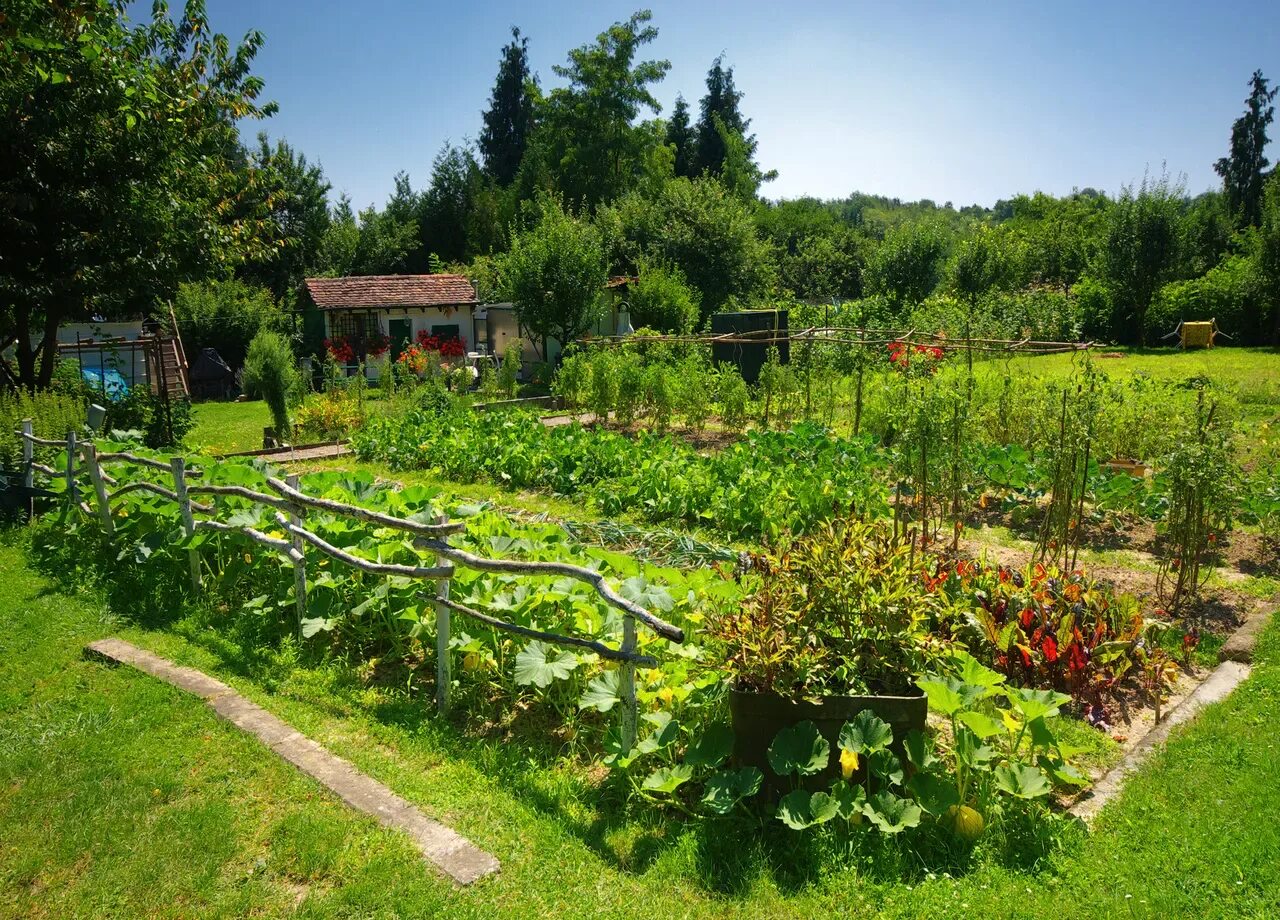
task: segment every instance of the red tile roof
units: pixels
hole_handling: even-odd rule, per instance
[[[456,306],[477,304],[477,297],[471,284],[463,275],[449,274],[355,276],[335,278],[310,278],[305,281],[306,290],[318,308],[323,310],[359,308]]]

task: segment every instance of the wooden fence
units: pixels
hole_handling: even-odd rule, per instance
[[[600,572],[567,563],[486,558],[449,544],[449,537],[464,531],[466,523],[441,517],[428,524],[302,492],[296,476],[265,476],[271,494],[242,486],[200,483],[203,473],[178,455],[165,462],[123,451],[98,453],[93,441],[79,441],[71,430],[64,441],[42,439],[33,435],[30,420],[24,420],[20,435],[23,445],[25,486],[32,488],[36,471],[52,478],[65,478],[67,508],[97,515],[106,538],[114,536],[114,513],[122,496],[137,491],[153,493],[176,504],[188,537],[200,531],[240,534],[287,557],[294,567],[297,611],[300,623],[306,612],[307,546],[342,563],[371,574],[421,579],[434,582],[437,660],[437,708],[447,713],[452,679],[449,645],[452,613],[460,614],[494,629],[532,639],[589,650],[605,659],[619,662],[623,745],[628,750],[635,744],[637,725],[635,667],[656,667],[656,660],[637,651],[637,621],[659,636],[678,643],[685,641],[683,631],[618,593]],[[512,623],[460,603],[450,597],[450,581],[456,565],[484,572],[521,575],[567,577],[589,585],[603,601],[623,614],[623,639],[618,649],[592,639],[555,634]],[[411,533],[416,547],[435,555],[434,566],[382,563],[358,557],[334,546],[302,524],[306,514],[315,512],[354,519],[363,523]],[[212,517],[218,509],[192,496],[235,497],[271,509],[286,538],[275,537],[251,527],[229,524]],[[128,463],[153,469],[172,477],[172,488],[143,479],[122,483],[103,467],[113,463]],[[66,467],[62,472],[33,459],[36,445],[65,451]],[[202,582],[202,562],[198,548],[188,549],[191,584],[198,592]],[[80,498],[76,479],[79,473],[87,473],[93,490],[93,504]]]

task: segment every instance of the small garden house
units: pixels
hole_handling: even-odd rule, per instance
[[[433,336],[441,340],[460,339],[468,350],[476,344],[476,292],[469,279],[457,274],[420,274],[318,278],[309,278],[304,282],[305,297],[323,318],[324,336],[331,352],[345,355],[345,363],[368,361],[375,366],[385,354],[394,360],[405,346],[421,336]]]

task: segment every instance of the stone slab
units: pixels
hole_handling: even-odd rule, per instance
[[[1230,661],[1248,664],[1252,663],[1254,648],[1261,634],[1270,621],[1272,613],[1256,613],[1247,619],[1244,624],[1231,635],[1219,650],[1219,660],[1223,662]]]
[[[348,805],[377,819],[382,825],[406,832],[427,860],[460,886],[469,884],[500,870],[499,861],[444,825],[426,815],[404,799],[258,705],[248,700],[225,684],[192,668],[180,667],[152,653],[115,637],[91,643],[85,650],[95,657],[131,666],[205,700],[218,715],[262,741],[266,746],[332,791]]]

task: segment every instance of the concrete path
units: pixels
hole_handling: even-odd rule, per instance
[[[126,664],[201,698],[223,718],[257,738],[279,755],[332,791],[352,807],[376,818],[383,825],[405,831],[420,849],[424,858],[459,885],[466,885],[500,870],[498,860],[431,818],[381,784],[221,682],[197,670],[179,666],[120,639],[110,638],[91,643],[86,651],[110,662]]]

